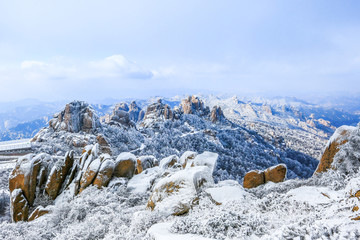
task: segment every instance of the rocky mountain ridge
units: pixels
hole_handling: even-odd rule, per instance
[[[220,159],[220,154],[208,152],[200,153],[186,151],[179,157],[174,155],[163,158],[158,162],[154,156],[137,156],[128,152],[113,157],[101,153],[99,144],[85,147],[80,157],[76,157],[73,152],[66,153],[65,157],[51,156],[47,154],[29,155],[19,160],[10,177],[11,203],[13,221],[31,221],[28,223],[0,224],[0,234],[4,239],[10,236],[29,236],[34,232],[37,238],[67,237],[88,238],[113,238],[120,235],[127,239],[148,239],[177,238],[181,239],[198,238],[220,239],[235,238],[254,238],[277,239],[307,236],[317,239],[324,235],[335,238],[356,239],[360,237],[360,233],[357,229],[359,219],[360,193],[359,160],[360,124],[356,127],[340,127],[328,143],[323,157],[319,165],[328,165],[323,169],[317,171],[312,177],[303,180],[286,178],[286,168],[284,164],[272,167],[264,171],[250,171],[249,175],[259,176],[266,181],[256,187],[248,188],[244,179],[244,188],[235,181],[227,180],[215,183],[213,177]],[[52,228],[43,228],[50,223]],[[16,231],[20,226],[23,231]]]
[[[33,139],[37,152],[55,153],[61,156],[67,151],[74,150],[76,154],[80,154],[84,145],[99,143],[102,149],[107,149],[107,153],[118,155],[122,152],[130,152],[141,155],[153,155],[157,158],[162,158],[168,155],[181,154],[189,150],[197,152],[209,151],[223,153],[220,157],[218,166],[215,172],[215,180],[221,179],[232,178],[240,181],[247,171],[257,167],[264,168],[286,162],[289,166],[289,178],[310,176],[317,165],[317,161],[313,157],[296,151],[285,145],[274,144],[274,139],[266,140],[255,132],[242,127],[228,120],[224,115],[221,107],[215,106],[210,110],[199,97],[192,96],[181,101],[180,105],[173,108],[161,101],[149,105],[142,120],[134,121],[130,119],[131,109],[125,104],[118,104],[110,115],[105,115],[106,119],[101,122],[92,108],[84,102],[73,102],[67,105],[62,112],[49,122],[50,126],[40,131]],[[137,115],[141,115],[141,111],[136,107],[136,103],[132,103]],[[74,109],[70,114],[68,109]],[[80,131],[76,133],[73,129]]]

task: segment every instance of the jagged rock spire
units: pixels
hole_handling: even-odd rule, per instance
[[[85,102],[81,101],[73,101],[65,106],[64,110],[54,116],[54,118],[49,121],[49,126],[56,131],[63,131],[74,132],[76,133],[81,131],[89,133],[90,132],[94,132],[96,129],[101,127],[101,125],[98,117],[95,113],[91,106]]]

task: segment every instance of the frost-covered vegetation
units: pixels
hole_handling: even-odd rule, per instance
[[[360,124],[351,134],[341,149],[335,156],[334,165],[337,169],[312,176],[318,162],[315,158],[319,157],[320,149],[325,146],[325,136],[301,129],[257,122],[246,125],[226,119],[218,122],[211,122],[208,115],[195,114],[185,114],[173,109],[173,119],[165,119],[159,115],[148,122],[146,127],[141,125],[141,121],[136,124],[102,124],[88,132],[56,131],[50,127],[43,129],[37,137],[36,151],[62,156],[72,148],[79,154],[83,144],[94,144],[100,135],[106,139],[111,148],[113,158],[124,152],[132,152],[120,155],[119,161],[126,157],[145,160],[150,154],[160,161],[160,166],[150,168],[130,179],[124,178],[113,178],[107,187],[100,189],[90,185],[77,196],[66,190],[50,205],[44,205],[50,212],[30,222],[10,223],[9,194],[7,190],[0,192],[0,239],[214,239],[360,239],[359,222],[354,219],[359,215],[352,209],[360,204],[359,198],[353,196],[360,188],[360,136]],[[275,184],[271,182],[252,189],[244,189],[241,184],[246,171],[257,169],[262,170],[281,163],[288,167],[287,181]],[[218,157],[216,164],[208,159],[212,155],[206,153],[204,158],[196,164],[184,164],[185,156],[206,151],[217,153]],[[168,214],[173,211],[167,207],[178,201],[186,210],[174,215]],[[4,169],[2,173],[1,186],[6,186],[9,169]],[[205,174],[199,174],[205,166],[209,168],[215,181]],[[206,176],[204,181],[193,181],[190,176]],[[173,158],[179,163],[169,170]],[[196,173],[191,175],[188,168],[194,168]]]
[[[359,200],[355,198],[348,198],[348,182],[355,176],[359,177],[358,173],[346,178],[339,176],[333,171],[308,180],[289,180],[283,183],[274,184],[270,183],[249,191],[244,189],[236,182],[220,182],[212,187],[217,192],[236,196],[231,200],[222,202],[221,206],[213,203],[205,191],[200,194],[199,203],[191,208],[188,214],[181,216],[170,216],[146,209],[149,193],[141,194],[133,192],[127,188],[127,179],[102,190],[92,187],[87,188],[79,195],[73,199],[62,198],[51,207],[52,212],[32,222],[21,222],[15,223],[3,222],[0,226],[0,239],[58,239],[171,239],[174,235],[180,239],[188,239],[195,236],[216,239],[289,239],[306,237],[317,239],[324,237],[332,239],[358,239],[360,235],[357,222],[350,219],[356,215],[351,211],[352,207],[359,204]],[[161,237],[153,233],[158,225],[166,235]],[[231,192],[226,192],[227,185],[232,187]],[[234,194],[234,189],[238,189],[241,194]]]
[[[263,169],[281,163],[287,164],[288,170],[288,178],[307,178],[311,176],[318,163],[317,158],[319,149],[325,147],[325,141],[321,139],[315,139],[304,148],[304,152],[295,150],[300,148],[301,143],[288,137],[288,143],[276,135],[265,137],[253,130],[248,129],[227,120],[215,123],[211,122],[207,117],[195,112],[191,114],[178,114],[177,118],[172,119],[152,118],[149,127],[143,127],[140,121],[136,128],[120,124],[102,124],[102,127],[97,129],[95,134],[81,132],[77,133],[62,131],[55,131],[51,128],[46,128],[38,134],[39,140],[38,151],[61,155],[78,145],[96,142],[96,135],[101,134],[106,137],[115,155],[124,152],[132,152],[138,155],[153,155],[157,158],[162,158],[173,154],[180,155],[189,150],[197,152],[209,151],[218,153],[220,157],[215,174],[215,181],[230,179],[241,181],[247,171],[255,169]],[[297,133],[299,140],[303,136]],[[306,134],[303,130],[299,132]]]

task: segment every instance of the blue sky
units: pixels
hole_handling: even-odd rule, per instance
[[[358,92],[360,87],[360,1],[270,1],[210,1],[187,0],[161,1],[100,1],[86,0],[70,1],[66,0],[58,1],[37,0],[11,1],[0,0],[0,78],[1,88],[0,101],[9,101],[27,98],[36,98],[42,100],[84,99],[93,101],[106,98],[147,97],[157,95],[170,96],[178,94],[202,92],[235,94],[286,95],[302,96],[308,94],[351,93]]]

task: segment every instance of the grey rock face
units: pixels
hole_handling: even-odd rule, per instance
[[[96,131],[97,128],[102,128],[98,117],[95,113],[93,109],[87,103],[80,101],[73,101],[65,106],[65,109],[59,113],[55,115],[53,119],[49,121],[49,126],[55,130],[53,131],[65,131],[72,132],[76,133],[82,131],[88,133]]]

